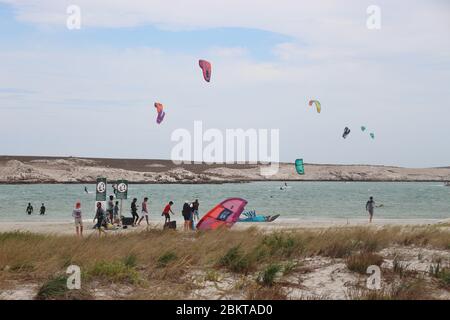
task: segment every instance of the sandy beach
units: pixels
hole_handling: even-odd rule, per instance
[[[364,219],[291,219],[287,220],[282,220],[269,223],[236,223],[231,230],[244,231],[251,227],[255,227],[261,230],[266,231],[294,230],[299,229],[319,229],[348,227],[369,227],[376,228],[390,226],[425,226],[446,224],[450,223],[450,219],[443,220],[435,219],[376,219],[370,224]],[[62,235],[74,235],[75,231],[73,222],[53,221],[46,222],[6,221],[0,222],[0,233],[17,231],[43,234]],[[152,229],[162,230],[164,223],[151,221],[148,228],[144,220],[141,225],[135,228],[129,227],[126,229],[108,230],[107,234],[111,235],[120,234],[125,234]],[[96,230],[93,229],[94,223],[89,219],[83,220],[84,225],[85,235],[97,234]],[[179,232],[182,228],[182,220],[177,221]]]

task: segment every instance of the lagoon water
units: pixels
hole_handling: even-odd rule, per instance
[[[383,206],[375,210],[376,218],[397,219],[439,219],[450,218],[450,188],[438,183],[388,183],[366,182],[290,182],[287,189],[280,191],[281,182],[254,182],[216,185],[204,184],[189,185],[163,184],[129,185],[129,199],[123,202],[123,214],[128,216],[132,197],[137,197],[139,206],[144,196],[148,196],[150,200],[150,220],[162,220],[161,213],[164,206],[169,200],[175,201],[174,211],[179,218],[183,202],[199,198],[201,215],[225,198],[232,197],[241,197],[248,200],[247,210],[256,210],[257,214],[268,215],[280,214],[282,219],[339,219],[366,218],[365,204],[371,194],[375,199],[376,203]],[[34,185],[0,185],[0,221],[72,221],[71,214],[74,204],[77,200],[81,200],[85,219],[94,216],[95,193],[85,194],[84,189],[85,185],[91,193],[95,190],[95,185],[65,184],[38,184]],[[34,214],[29,216],[24,212],[29,201],[34,207]],[[42,202],[46,204],[47,212],[46,216],[39,216],[39,208]],[[108,185],[108,195],[113,189]]]

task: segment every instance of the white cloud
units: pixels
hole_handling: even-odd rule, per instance
[[[380,31],[371,31],[366,28],[367,8],[372,2],[359,0],[335,1],[326,0],[314,1],[282,0],[278,1],[264,0],[170,0],[154,0],[150,1],[130,0],[125,1],[95,0],[65,0],[61,1],[43,0],[38,2],[31,0],[0,0],[13,6],[19,20],[34,23],[64,27],[67,18],[66,9],[68,5],[75,4],[81,7],[83,27],[116,27],[148,25],[156,25],[162,28],[177,30],[220,27],[240,27],[261,29],[289,35],[312,45],[340,47],[351,45],[353,50],[376,50],[381,48],[377,41],[383,41],[386,46],[382,46],[382,50],[389,51],[413,49],[423,51],[425,42],[427,47],[445,49],[448,54],[450,40],[447,34],[450,23],[450,3],[437,0],[424,2],[419,0],[409,1],[405,0],[395,1],[379,0],[376,4],[380,6],[382,15],[382,27]]]
[[[185,53],[165,52],[157,48],[138,48],[118,49],[93,47],[91,51],[71,50],[62,47],[34,48],[34,52],[12,49],[0,53],[0,87],[27,90],[34,94],[18,97],[0,96],[3,124],[0,128],[0,136],[16,130],[19,118],[21,129],[11,143],[3,142],[3,153],[16,153],[19,147],[26,153],[54,154],[57,149],[62,153],[98,156],[169,157],[172,144],[169,139],[171,130],[181,127],[190,129],[194,120],[203,120],[206,127],[227,128],[280,128],[282,160],[289,161],[302,155],[308,162],[331,162],[395,164],[416,166],[447,165],[450,154],[445,137],[450,135],[447,120],[450,116],[449,69],[450,62],[449,5],[442,1],[377,1],[382,10],[382,30],[372,31],[366,29],[366,8],[372,1],[270,1],[266,0],[188,1],[49,1],[8,1],[16,11],[18,20],[49,27],[65,28],[66,6],[74,3],[82,8],[82,28],[97,27],[118,28],[124,26],[153,25],[172,30],[187,30],[217,27],[240,27],[260,29],[289,35],[294,40],[273,47],[274,60],[262,62],[253,59],[246,47],[213,47],[207,52],[213,64],[212,81],[208,84],[203,81],[196,57]],[[155,125],[154,100],[162,101],[166,106],[167,118],[162,126]],[[317,115],[305,105],[311,97],[320,99],[323,106],[322,114]],[[363,124],[376,131],[377,139],[373,142],[358,133],[358,127]],[[341,132],[346,125],[354,129],[348,141],[341,139]],[[118,128],[123,128],[125,136],[114,134]],[[41,139],[34,138],[38,129]],[[29,137],[35,144],[27,143]]]
[[[215,57],[222,58],[241,58],[245,57],[249,55],[248,49],[241,47],[214,47],[209,50],[210,54]]]

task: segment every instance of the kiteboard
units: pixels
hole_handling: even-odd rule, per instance
[[[277,215],[271,216],[258,216],[250,217],[242,219],[239,219],[238,222],[271,222],[277,219],[280,215],[278,213]]]
[[[278,213],[277,215],[271,216],[270,215],[270,219],[266,222],[271,222],[277,219],[280,215]]]

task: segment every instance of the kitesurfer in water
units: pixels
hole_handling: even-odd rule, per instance
[[[44,204],[43,202],[40,208],[40,215],[45,215],[46,209],[45,205]]]
[[[29,215],[30,215],[33,213],[33,209],[34,210],[32,205],[30,204],[32,203],[28,203],[28,205],[26,209],[26,213]]]

